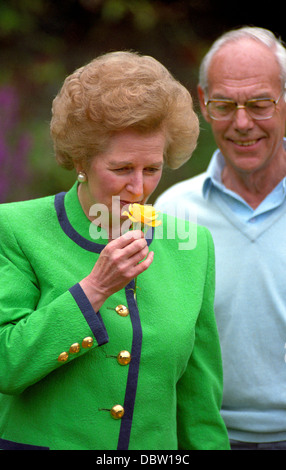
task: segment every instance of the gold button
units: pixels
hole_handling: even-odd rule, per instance
[[[63,362],[67,361],[68,357],[68,353],[66,352],[62,352],[58,357],[58,361],[61,362]]]
[[[119,315],[124,317],[129,315],[129,310],[126,306],[122,305],[118,305],[115,309],[115,310]]]
[[[80,344],[78,343],[73,343],[70,348],[69,351],[71,354],[78,353],[80,350]]]
[[[124,408],[120,405],[115,405],[110,411],[112,417],[117,420],[122,418],[124,414]]]
[[[88,348],[92,347],[93,343],[93,338],[91,337],[87,337],[83,339],[82,343],[82,347],[84,348]]]
[[[131,359],[131,355],[128,351],[124,350],[122,352],[121,350],[117,356],[117,360],[120,365],[128,365],[130,363]]]

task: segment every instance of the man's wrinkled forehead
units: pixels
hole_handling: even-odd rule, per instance
[[[221,47],[213,57],[208,72],[208,86],[209,92],[215,85],[224,84],[227,86],[240,88],[252,86],[264,86],[276,89],[281,87],[281,71],[274,52],[260,42],[250,39],[244,39],[234,42],[230,42]]]

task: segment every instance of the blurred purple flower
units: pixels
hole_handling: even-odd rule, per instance
[[[27,169],[28,159],[28,154],[31,147],[32,139],[28,134],[21,131],[20,120],[20,113],[19,98],[15,89],[10,86],[2,86],[0,89],[0,202],[5,202],[11,193],[16,191],[21,198],[21,190],[28,181],[28,173]]]

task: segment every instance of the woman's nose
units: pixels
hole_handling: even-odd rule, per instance
[[[134,174],[130,176],[130,179],[127,184],[126,187],[127,190],[134,195],[138,196],[142,196],[143,194],[143,175],[138,173],[139,174]]]

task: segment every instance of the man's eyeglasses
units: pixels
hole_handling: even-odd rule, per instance
[[[250,117],[256,120],[266,120],[272,118],[274,114],[277,105],[280,99],[284,92],[284,90],[276,100],[269,98],[265,98],[253,99],[246,101],[244,105],[239,105],[235,102],[231,100],[209,99],[205,104],[208,113],[211,118],[219,121],[228,120],[232,119],[237,109],[245,109],[248,113]]]

